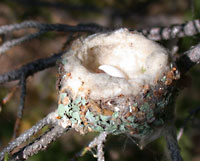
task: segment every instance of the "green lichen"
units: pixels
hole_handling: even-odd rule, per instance
[[[60,96],[61,100],[62,100],[68,95],[65,93],[61,93]]]
[[[57,111],[59,116],[62,117],[63,117],[66,111],[65,106],[63,104],[59,104],[58,109]]]
[[[72,116],[76,121],[77,119],[79,125],[81,122],[80,116],[79,112],[74,112],[73,114],[72,112]]]
[[[66,58],[62,58],[61,62],[64,66],[67,62],[67,59]]]
[[[133,106],[136,107],[139,105],[136,103],[134,103]]]
[[[130,116],[126,119],[129,120],[127,121],[134,122],[135,118],[134,116]]]
[[[73,123],[71,124],[77,124],[78,121],[76,119],[72,118],[69,120]]]
[[[160,118],[160,119],[155,120],[153,123],[155,126],[162,126],[164,123],[163,119]]]
[[[95,116],[94,118],[93,112],[92,114],[89,110],[87,111],[85,116],[88,120],[89,121],[93,123],[97,122],[96,121]]]
[[[136,115],[132,115],[126,118],[126,117],[121,116],[120,112],[114,112],[111,116],[107,116],[102,114],[94,113],[89,109],[87,111],[85,115],[85,119],[86,118],[88,123],[87,126],[90,127],[93,131],[100,132],[105,131],[109,133],[111,133],[115,135],[123,133],[130,133],[130,128],[132,128],[131,132],[132,131],[138,132],[137,135],[139,135],[143,136],[151,132],[152,132],[153,129],[149,126],[147,122],[151,123],[152,121],[154,125],[158,126],[163,124],[163,120],[162,119],[158,120],[154,120],[154,112],[151,106],[148,102],[144,102],[140,107],[139,105],[139,110],[145,113],[146,118],[146,122],[140,123],[135,123],[135,120],[137,120]],[[77,97],[76,99],[70,101],[69,104],[65,105],[61,104],[58,107],[58,112],[59,116],[64,117],[64,116],[69,118],[72,124],[76,124],[80,126],[81,127],[86,126],[81,124],[82,120],[81,121],[80,107],[87,104],[87,100],[81,97]],[[157,105],[158,107],[163,108],[168,103],[169,97],[166,97],[166,98],[160,101]],[[60,96],[61,99],[64,99],[67,95],[66,93],[62,93]],[[134,107],[138,107],[138,103],[134,103],[133,105]]]
[[[137,127],[137,128],[139,131],[139,135],[143,136],[148,134],[152,132],[152,128],[145,122],[145,123]]]
[[[150,111],[150,107],[148,103],[146,101],[140,108],[140,110],[146,113],[146,112]]]
[[[146,70],[143,66],[141,69],[142,74],[143,73],[147,72],[146,71]]]
[[[80,107],[76,104],[72,104],[72,109],[74,112],[78,111],[79,113]]]
[[[126,131],[125,125],[123,124],[121,124],[119,128],[119,130],[123,132]]]
[[[151,120],[154,116],[153,110],[151,110],[146,114],[147,120]]]
[[[115,119],[119,116],[119,112],[115,112],[112,114],[112,118]]]
[[[82,98],[79,96],[74,100],[74,104],[79,104],[80,103]]]
[[[166,81],[167,77],[165,76],[164,75],[161,79],[162,82],[164,83]]]
[[[84,99],[82,99],[81,102],[82,105],[86,105],[87,103],[88,102]]]
[[[101,120],[104,122],[108,121],[109,119],[110,121],[110,116],[102,115],[100,115]]]
[[[100,126],[94,126],[93,129],[94,131],[101,132],[105,130]]]
[[[117,131],[117,125],[113,122],[111,121],[109,126],[106,127],[105,130],[106,131],[110,133],[111,133],[115,134]]]

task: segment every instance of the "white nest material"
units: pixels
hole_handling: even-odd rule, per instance
[[[121,29],[108,33],[101,33],[92,35],[84,39],[77,39],[72,45],[70,50],[62,58],[68,62],[64,64],[64,71],[70,73],[70,77],[67,77],[63,83],[64,86],[72,89],[74,97],[89,95],[90,98],[95,100],[113,97],[123,94],[124,95],[136,95],[140,93],[145,85],[155,85],[157,82],[169,68],[169,55],[166,49],[165,49],[157,43],[146,38],[141,34],[134,32],[130,32],[126,29]]]

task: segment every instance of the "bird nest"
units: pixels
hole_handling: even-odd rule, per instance
[[[159,137],[165,124],[172,118],[174,109],[170,107],[176,94],[175,80],[179,79],[179,72],[170,57],[168,51],[156,43],[148,39],[136,32],[130,32],[126,29],[119,29],[119,30],[107,33],[99,33],[86,37],[82,37],[74,41],[70,48],[63,56],[60,62],[59,75],[59,87],[58,118],[61,119],[63,127],[70,126],[80,133],[85,134],[89,132],[105,132],[113,134],[127,134],[133,136],[137,142],[141,147]]]

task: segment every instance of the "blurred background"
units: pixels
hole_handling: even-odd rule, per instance
[[[126,27],[134,29],[146,28],[156,26],[167,26],[171,24],[183,23],[189,20],[200,18],[200,0],[98,0],[56,0],[0,0],[0,25],[23,22],[25,20],[34,20],[46,23],[62,23],[71,25],[75,25],[79,23],[95,23],[109,27]],[[55,67],[38,73],[27,79],[27,93],[23,118],[20,129],[20,133],[28,129],[47,114],[57,108],[57,99],[56,82],[57,68]],[[65,41],[68,34],[52,32],[13,48],[4,54],[0,56],[0,74],[17,68],[24,64],[60,51]],[[166,152],[166,144],[163,137],[148,145],[141,152],[131,139],[124,135],[117,136],[109,136],[105,146],[106,161],[167,161]],[[93,133],[83,136],[71,130],[48,147],[46,151],[41,152],[27,160],[34,161],[49,161],[53,160],[62,161],[69,161],[73,160],[82,161],[96,161],[90,152],[82,157],[75,157],[97,134]],[[188,72],[188,78],[184,80],[188,87],[181,91],[176,102],[176,121],[177,133],[191,110],[200,106],[200,67],[198,64]],[[0,102],[10,92],[15,91],[13,97],[4,105],[0,107],[0,151],[11,140],[19,102],[19,89],[15,88],[18,82],[13,82],[0,85]],[[187,125],[183,135],[179,141],[182,155],[185,161],[200,161],[200,114],[197,114]],[[177,42],[179,49],[178,53],[182,53],[200,41],[200,35],[169,41],[162,41],[163,46],[168,46],[172,42]],[[30,30],[25,30],[24,33],[30,32]],[[21,33],[17,31],[16,36]]]

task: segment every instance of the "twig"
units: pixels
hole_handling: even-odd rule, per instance
[[[42,58],[31,62],[22,66],[21,68],[8,72],[4,74],[0,75],[0,83],[10,82],[11,81],[18,80],[20,79],[22,74],[23,74],[27,77],[39,71],[41,71],[47,68],[52,67],[56,65],[56,62],[64,52],[60,52],[62,53],[58,53],[46,58]]]
[[[191,121],[193,116],[197,115],[200,110],[200,107],[198,107],[192,110],[184,121],[182,127],[181,127],[177,136],[177,140],[179,141],[183,134],[184,130],[186,127],[188,122]]]
[[[15,124],[13,135],[13,139],[17,138],[15,137],[18,136],[18,132],[20,125],[23,114],[24,104],[25,104],[26,88],[26,77],[22,74],[20,81],[21,91],[20,99],[20,103],[18,109],[17,118]]]
[[[35,33],[27,35],[26,35],[22,37],[16,39],[10,40],[8,40],[0,46],[0,54],[4,53],[5,52],[11,48],[26,41],[30,40],[39,36],[46,32],[47,31],[40,31]]]
[[[2,107],[7,103],[8,103],[10,99],[11,99],[16,91],[16,90],[18,86],[14,86],[16,87],[13,87],[9,93],[1,100],[0,105],[0,113],[2,111]]]
[[[200,33],[200,19],[196,19],[198,20],[187,21],[189,22],[182,24],[173,25],[169,27],[158,27],[147,29],[142,29],[138,31],[141,32],[147,37],[152,40],[158,41],[159,40],[167,40],[176,38],[180,38],[188,36],[193,36],[199,33]]]
[[[59,137],[65,132],[70,129],[68,128],[64,128],[61,126],[56,126],[50,129],[44,134],[38,138],[33,142],[29,144],[23,148],[13,155],[12,159],[17,160],[25,160],[42,150],[45,150],[48,146],[48,145]]]
[[[189,70],[190,68],[196,64],[198,64],[200,61],[200,43],[192,47],[187,51],[178,59],[176,63],[178,67],[182,74],[183,74]]]
[[[10,153],[13,150],[18,146],[19,146],[23,143],[25,142],[31,137],[45,126],[50,124],[54,124],[59,125],[58,120],[57,118],[56,120],[56,114],[57,116],[56,112],[51,112],[51,113],[46,116],[46,117],[41,120],[31,128],[26,131],[13,141],[9,143],[7,147],[3,149],[0,153],[0,161],[3,159],[6,153]]]
[[[169,126],[165,128],[165,133],[164,133],[167,144],[168,150],[168,152],[170,156],[172,161],[183,161],[183,160],[180,154],[180,151],[176,137],[175,130],[176,129],[172,126]]]
[[[10,32],[27,28],[34,28],[40,30],[37,32],[32,34],[26,35],[22,37],[16,39],[10,40],[7,41],[0,46],[0,54],[1,54],[8,50],[12,47],[26,41],[37,37],[41,35],[46,32],[50,31],[69,32],[88,32],[93,33],[105,31],[108,31],[109,29],[96,24],[79,24],[76,26],[72,26],[64,24],[47,24],[39,23],[35,21],[24,21],[24,22],[17,24],[5,25],[0,27],[0,34],[7,34]]]
[[[106,138],[108,134],[107,132],[103,132],[101,133],[91,141],[89,145],[87,146],[89,147],[84,148],[84,149],[80,155],[83,156],[88,150],[91,151],[91,149],[97,147],[97,154],[95,155],[98,159],[98,161],[105,161],[103,147],[105,146],[103,145],[106,140]]]
[[[105,31],[110,29],[93,23],[87,24],[79,24],[75,26],[72,26],[64,24],[47,24],[41,23],[34,21],[24,21],[24,22],[16,24],[6,25],[0,27],[0,34],[6,34],[6,33],[27,28],[33,28],[38,29],[42,31],[51,31],[68,32],[92,32],[92,33]]]

